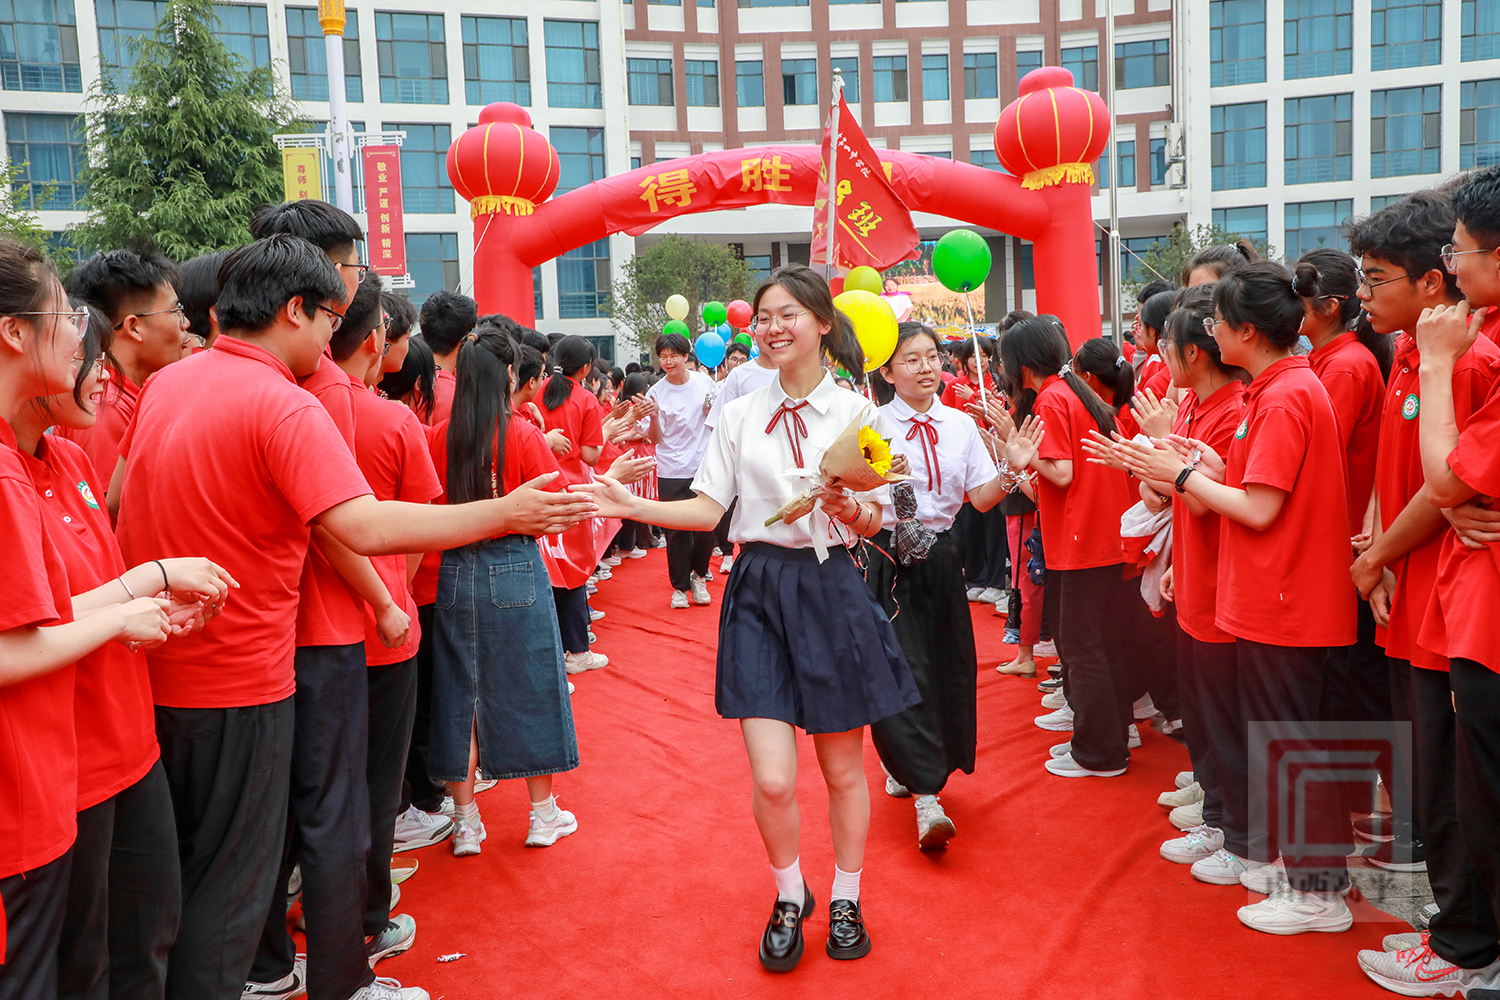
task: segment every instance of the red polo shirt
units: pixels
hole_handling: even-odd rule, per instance
[[[418,607],[434,604],[436,597],[438,572],[441,564],[441,550],[424,554],[412,584],[413,598]],[[446,495],[441,485],[446,481],[446,438],[448,423],[446,420],[423,427],[425,442],[439,480],[440,492],[433,502],[446,504]],[[442,464],[438,464],[439,448],[443,454]]]
[[[1419,441],[1420,408],[1419,353],[1414,338],[1404,333],[1397,339],[1391,377],[1384,400],[1376,475],[1382,531],[1388,531],[1397,517],[1424,484]],[[1446,530],[1388,565],[1397,582],[1391,603],[1390,626],[1377,634],[1389,656],[1429,669],[1447,670],[1446,644],[1440,613],[1436,615],[1432,628],[1424,634],[1422,626],[1434,599],[1443,534],[1452,534]],[[1500,370],[1500,348],[1483,337],[1456,363],[1452,385],[1457,426],[1462,432],[1474,410],[1486,400]],[[1433,648],[1419,646],[1419,636]]]
[[[353,400],[357,431],[355,457],[376,499],[426,504],[440,496],[442,492],[429,452],[422,426],[410,409],[398,402],[380,398],[352,380],[355,390]],[[362,603],[365,632],[366,662],[370,666],[404,662],[416,655],[421,635],[414,601],[407,583],[407,557],[402,554],[372,557],[371,562],[397,604],[413,618],[407,643],[395,649],[384,646],[378,637],[373,609]]]
[[[1275,362],[1253,381],[1245,395],[1245,410],[1226,458],[1226,485],[1242,490],[1248,484],[1268,485],[1287,493],[1279,513],[1265,531],[1254,530],[1227,517],[1222,518],[1216,624],[1236,637],[1271,645],[1309,647],[1350,645],[1356,641],[1356,592],[1348,574],[1352,560],[1347,521],[1347,490],[1338,423],[1326,390],[1311,371],[1306,357],[1291,357]]]
[[[605,444],[598,400],[575,382],[567,399],[556,410],[549,410],[543,400],[549,379],[536,400],[542,411],[547,430],[562,429],[572,445],[571,451],[556,458],[563,477],[570,484],[579,484],[591,481],[591,470],[582,462],[581,451],[582,447],[601,447]],[[566,378],[559,374],[551,378]]]
[[[0,820],[0,879],[31,870],[61,857],[75,841],[78,760],[74,716],[75,667],[70,666],[0,688]],[[0,421],[0,550],[7,554],[0,562],[0,630],[65,624],[73,619],[66,564],[52,535],[27,467],[8,422]]]
[[[439,366],[435,372],[434,389],[434,404],[432,412],[427,422],[430,427],[445,423],[450,419],[456,386],[456,375]]]
[[[1344,333],[1311,353],[1308,358],[1312,370],[1327,390],[1335,412],[1345,453],[1351,537],[1361,532],[1374,481],[1385,384],[1376,359],[1352,331]]]
[[[76,666],[75,713],[78,750],[78,811],[89,809],[139,781],[160,756],[156,738],[151,688],[145,653],[132,652],[122,643],[110,642],[79,660]],[[65,562],[69,592],[81,594],[117,579],[126,568],[87,455],[80,446],[51,434],[42,436],[39,458],[21,454],[30,471],[49,532]],[[123,587],[116,583],[118,600],[128,599]]]
[[[1088,462],[1081,445],[1089,430],[1099,426],[1075,392],[1060,377],[1049,376],[1037,396],[1033,410],[1044,422],[1044,437],[1038,454],[1041,459],[1072,461],[1073,479],[1067,488],[1058,487],[1039,474],[1036,481],[1047,568],[1070,571],[1124,563],[1124,557],[1119,531],[1121,514],[1132,505],[1126,476],[1118,471]]]
[[[1173,582],[1178,625],[1198,641],[1217,643],[1233,642],[1235,637],[1217,626],[1216,619],[1216,598],[1220,542],[1221,516],[1210,511],[1200,517],[1190,514],[1180,494],[1173,497]],[[1227,455],[1243,413],[1245,388],[1240,381],[1231,381],[1200,403],[1193,392],[1185,393],[1173,427],[1173,433],[1203,441],[1221,456]]]
[[[1494,307],[1489,307],[1480,329],[1480,334],[1493,342],[1500,343],[1500,308]]]
[[[501,465],[502,472],[500,477],[501,495],[507,494],[530,480],[548,473],[560,471],[560,463],[540,430],[531,421],[518,417],[513,413],[507,421],[504,456]],[[442,425],[440,434],[435,434],[433,455],[441,484],[446,492],[447,474],[447,425]],[[545,489],[554,492],[564,489],[565,474],[553,480]],[[492,536],[498,538],[510,533]]]
[[[301,576],[309,544],[309,523],[329,508],[371,492],[328,410],[297,384],[286,365],[258,345],[224,335],[207,351],[175,363],[149,379],[120,450],[128,458],[117,533],[128,565],[165,556],[204,556],[225,567],[242,585],[228,597],[224,613],[201,632],[176,638],[148,653],[155,704],[183,708],[222,708],[274,703],[294,693],[293,657]]]
[[[125,376],[115,366],[110,367],[110,378],[98,407],[94,427],[87,429],[78,429],[54,427],[51,432],[52,437],[60,437],[78,444],[85,452],[90,464],[92,481],[107,490],[119,458],[119,445],[134,414],[141,388]]]
[[[1165,398],[1171,387],[1171,374],[1169,368],[1159,355],[1152,354],[1143,367],[1138,386],[1139,390],[1150,389],[1160,399]]]

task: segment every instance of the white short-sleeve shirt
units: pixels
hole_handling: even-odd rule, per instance
[[[705,422],[704,404],[715,395],[715,384],[707,374],[694,370],[683,385],[674,385],[665,377],[653,385],[646,395],[657,403],[662,437],[656,448],[657,473],[660,478],[682,479],[694,476],[708,444],[709,430]]]
[[[778,369],[762,367],[757,361],[752,360],[741,364],[731,371],[727,377],[718,384],[718,391],[706,420],[707,426],[711,429],[717,426],[719,417],[725,405],[737,398],[764,387],[777,379]]]
[[[849,530],[839,525],[842,536],[831,531],[829,519],[819,509],[787,526],[779,519],[768,526],[763,522],[810,485],[807,481],[783,475],[799,465],[782,420],[768,435],[766,428],[788,398],[778,378],[766,386],[734,400],[724,408],[691,489],[711,497],[727,509],[737,496],[739,500],[728,534],[735,543],[764,542],[790,548],[839,547],[849,540]],[[817,387],[807,397],[807,405],[799,411],[807,432],[805,440],[800,438],[802,467],[814,470],[839,434],[857,417],[884,435],[878,409],[864,397],[839,387],[827,372]],[[889,486],[863,495],[883,504],[890,503]]]
[[[984,446],[975,422],[961,411],[948,407],[935,397],[926,414],[918,414],[899,395],[879,410],[890,434],[892,447],[909,458],[917,502],[917,519],[930,529],[940,532],[950,529],[967,493],[997,478],[997,465]],[[912,432],[914,425],[928,419],[937,433],[936,451],[938,476],[929,477],[929,457],[934,450],[926,430]],[[893,527],[896,518],[893,506],[883,508],[884,527]]]

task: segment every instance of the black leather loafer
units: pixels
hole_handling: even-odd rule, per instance
[[[805,903],[799,908],[796,904],[778,899],[762,938],[759,951],[760,962],[768,970],[774,972],[785,972],[793,970],[799,962],[804,950],[802,924],[812,914],[815,904],[812,894],[804,882]]]
[[[871,951],[871,942],[864,925],[858,902],[847,900],[833,900],[829,906],[829,919],[830,925],[826,948],[829,957],[838,960],[855,960],[865,956]]]

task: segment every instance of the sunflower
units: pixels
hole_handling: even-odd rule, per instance
[[[888,439],[883,439],[872,427],[862,426],[858,434],[858,441],[863,457],[876,473],[883,477],[888,474],[892,463],[892,453]]]

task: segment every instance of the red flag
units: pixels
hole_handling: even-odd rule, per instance
[[[886,171],[850,111],[840,91],[838,110],[838,138],[835,177],[837,196],[835,211],[834,264],[840,267],[868,266],[880,270],[918,255],[919,236],[907,208],[890,185]],[[825,128],[815,206],[811,260],[819,265],[827,260],[825,250],[829,222],[827,184],[831,130]]]

